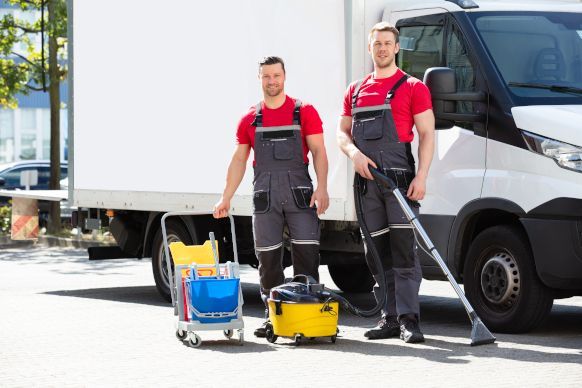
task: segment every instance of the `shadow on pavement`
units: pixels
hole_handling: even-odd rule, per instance
[[[84,298],[119,302],[126,303],[131,303],[165,307],[171,307],[171,304],[164,300],[157,291],[156,286],[138,286],[136,287],[125,287],[103,288],[52,291],[44,292],[43,294],[49,295]]]
[[[300,345],[315,349],[359,353],[369,355],[386,355],[402,357],[421,357],[432,361],[446,363],[464,363],[470,361],[457,358],[466,356],[505,358],[515,360],[538,362],[551,362],[582,363],[582,327],[580,318],[582,314],[582,307],[556,304],[546,324],[527,334],[495,334],[498,340],[496,344],[476,347],[469,347],[471,325],[462,304],[455,298],[421,295],[422,328],[428,340],[424,345],[405,345],[398,339],[385,340],[377,342],[364,339],[363,333],[366,329],[374,326],[377,320],[373,318],[369,319],[352,316],[342,311],[340,315],[340,327],[361,328],[361,341],[339,337],[337,344],[331,344],[324,338]],[[170,304],[161,298],[154,286],[141,286],[137,287],[126,287],[67,290],[44,292],[50,295],[106,300],[127,303],[142,304],[169,308]],[[244,301],[244,316],[262,319],[264,315],[264,308],[259,296],[258,284],[242,282]],[[265,342],[264,346],[251,342],[240,348],[227,341],[212,341],[222,352],[237,353],[272,350],[272,346]],[[345,294],[348,299],[359,306],[371,307],[374,301],[370,294]],[[282,338],[276,346],[289,346],[288,341]],[[450,340],[435,339],[434,336],[446,338]],[[500,348],[499,343],[505,343]]]

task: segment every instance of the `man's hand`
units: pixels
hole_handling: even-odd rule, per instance
[[[325,213],[325,212],[329,206],[329,197],[326,189],[321,189],[323,188],[318,187],[314,192],[311,198],[310,205],[308,206],[313,207],[317,202],[317,214],[318,216]]]
[[[353,163],[355,171],[363,177],[369,180],[374,180],[373,176],[369,170],[369,165],[372,165],[375,169],[378,166],[369,158],[360,151],[358,150],[351,155],[351,159]]]
[[[426,177],[418,175],[412,180],[409,186],[407,193],[407,197],[411,200],[416,201],[422,200],[424,198],[426,191]]]
[[[228,212],[230,208],[230,200],[223,197],[221,197],[221,198],[214,207],[213,212],[213,217],[216,218],[223,218],[228,216]]]

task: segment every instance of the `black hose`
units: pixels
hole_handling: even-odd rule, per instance
[[[361,181],[363,179],[357,174],[355,174],[354,181],[354,195],[356,215],[363,235],[366,242],[366,246],[373,258],[378,272],[378,280],[379,291],[381,300],[377,301],[377,305],[370,310],[363,310],[353,305],[345,298],[327,289],[332,298],[338,301],[341,307],[351,314],[362,317],[373,317],[381,310],[385,303],[386,299],[386,281],[384,271],[382,267],[381,258],[373,241],[364,219],[363,210],[363,205]]]

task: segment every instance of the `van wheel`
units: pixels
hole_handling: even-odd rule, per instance
[[[552,294],[548,288],[542,284],[537,275],[530,245],[524,232],[514,226],[500,225],[483,230],[473,241],[468,252],[464,272],[464,287],[467,296],[479,316],[492,331],[511,333],[520,333],[527,332],[541,324],[550,312],[553,302]]]
[[[161,228],[157,230],[152,243],[152,269],[156,287],[161,296],[169,302],[171,302],[167,266],[165,259],[165,255]],[[168,244],[174,242],[181,241],[188,245],[192,244],[192,240],[186,228],[178,221],[170,219],[166,221],[166,228]],[[172,271],[174,266],[172,262]]]
[[[375,283],[375,281],[369,270],[368,266],[365,264],[328,264],[328,270],[335,284],[344,292],[361,292],[363,293],[371,291]]]

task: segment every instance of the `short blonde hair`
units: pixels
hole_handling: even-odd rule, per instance
[[[374,32],[388,31],[393,33],[395,37],[395,43],[399,43],[399,32],[394,26],[387,22],[383,21],[382,22],[376,23],[372,28],[369,33],[368,39],[369,43],[371,43]]]

